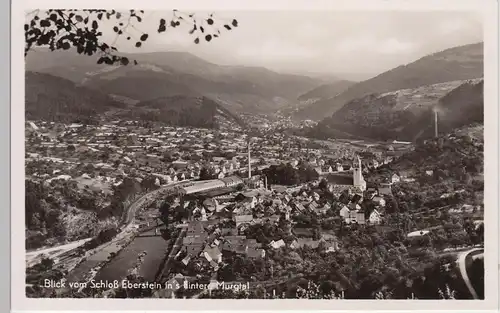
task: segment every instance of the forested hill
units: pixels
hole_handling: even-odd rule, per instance
[[[483,76],[484,69],[483,43],[476,43],[452,48],[426,56],[412,63],[400,66],[367,80],[358,83],[350,87],[340,94],[334,97],[316,102],[304,108],[296,114],[297,118],[321,119],[326,116],[330,116],[341,108],[350,101],[364,97],[371,94],[379,94],[402,89],[415,88],[422,86],[429,85],[451,81],[473,79],[478,78]]]
[[[211,128],[217,127],[216,115],[221,115],[228,119],[238,122],[239,118],[216,102],[206,97],[179,96],[163,97],[147,101],[140,102],[128,110],[120,112],[117,116],[121,118],[164,123],[169,125]]]
[[[482,182],[484,173],[484,127],[481,123],[463,127],[455,130],[451,133],[423,141],[419,141],[416,145],[415,150],[405,154],[393,162],[383,166],[376,170],[376,174],[370,176],[377,179],[388,178],[394,173],[400,173],[405,172],[408,177],[415,178],[421,187],[429,185],[435,186],[441,183],[448,183],[457,185],[464,187],[474,182]],[[457,190],[461,188],[451,188]]]
[[[52,75],[27,71],[25,79],[25,105],[26,119],[42,119],[50,121],[60,121],[69,122],[77,120],[82,120],[95,119],[101,114],[111,109],[122,108],[126,105],[116,101],[107,95],[100,92],[76,85],[72,81]]]
[[[206,96],[218,101],[233,111],[253,113],[273,112],[288,105],[295,104],[298,96],[324,83],[323,80],[306,76],[278,73],[264,68],[239,66],[227,66],[215,64],[188,53],[171,51],[148,53],[122,54],[132,60],[137,60],[139,65],[111,66],[97,63],[97,57],[79,55],[72,50],[64,51],[50,51],[46,49],[38,49],[27,56],[26,63],[26,69],[59,76],[104,93],[127,97],[139,101],[146,101],[178,95],[185,96]]]
[[[43,73],[26,72],[26,119],[42,119],[50,121],[94,123],[105,118],[121,118],[163,123],[168,125],[202,127],[212,128],[217,126],[215,116],[220,115],[239,124],[240,126],[244,126],[240,118],[231,111],[223,107],[218,103],[206,97],[181,95],[166,97],[162,97],[147,101],[127,103],[116,100],[111,96],[83,86],[77,86],[73,81]]]
[[[437,111],[439,133],[450,133],[456,128],[462,127],[474,123],[482,123],[484,107],[483,98],[483,78],[471,80],[447,82],[410,89],[405,89],[382,94],[374,94],[350,101],[331,117],[323,120],[310,132],[310,136],[324,138],[342,136],[343,132],[355,137],[365,137],[380,140],[398,140],[413,141],[434,137],[434,111]]]

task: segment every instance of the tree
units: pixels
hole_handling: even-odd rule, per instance
[[[25,57],[33,47],[39,46],[48,47],[51,51],[58,50],[68,50],[75,47],[77,53],[88,56],[99,55],[97,63],[111,65],[116,64],[127,65],[131,62],[128,58],[117,54],[118,50],[115,44],[120,37],[124,37],[128,40],[136,39],[135,47],[140,48],[147,40],[149,35],[141,31],[138,26],[144,19],[145,14],[144,10],[130,10],[126,12],[121,12],[114,10],[90,9],[78,10],[73,9],[69,10],[57,9],[41,10],[37,9],[26,14],[25,35]],[[222,29],[230,30],[238,26],[238,21],[234,19],[227,23],[221,23],[212,14],[202,17],[184,13],[174,9],[172,16],[167,23],[166,18],[161,18],[158,23],[157,33],[167,32],[167,28],[177,28],[183,23],[193,25],[189,32],[194,38],[194,43],[198,44],[203,40],[207,42],[219,37]],[[106,20],[113,22],[110,28],[117,35],[113,43],[107,43],[102,40],[103,32],[103,23]],[[138,64],[135,59],[133,64]]]
[[[206,167],[202,167],[199,174],[200,180],[208,180],[213,179],[215,178],[215,174],[212,168]]]
[[[162,161],[166,163],[170,163],[174,161],[175,159],[173,158],[171,153],[167,151],[163,154]]]
[[[147,191],[157,189],[158,187],[158,185],[156,185],[156,180],[159,179],[155,176],[153,175],[149,175],[143,179],[140,184],[143,190]]]
[[[319,184],[318,188],[322,190],[326,190],[328,188],[328,184],[326,180],[324,179],[322,179]]]

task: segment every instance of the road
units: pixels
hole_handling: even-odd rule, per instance
[[[74,241],[67,244],[46,248],[38,249],[40,250],[28,251],[26,254],[26,266],[30,267],[40,262],[43,256],[47,256],[54,259],[62,255],[83,245],[88,241],[93,238],[87,238],[80,240]]]
[[[461,276],[466,286],[474,299],[479,299],[479,298],[471,282],[467,272],[467,269],[473,261],[474,257],[484,253],[484,248],[476,248],[466,251],[462,252],[458,257],[457,262],[459,266]]]

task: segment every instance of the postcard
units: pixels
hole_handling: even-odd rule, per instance
[[[348,3],[331,1],[165,1],[161,3],[150,1],[46,1],[14,1],[12,17],[12,284],[14,309],[152,310],[157,309],[275,310],[301,307],[313,310],[352,309],[498,309],[498,4],[494,1],[353,1]]]

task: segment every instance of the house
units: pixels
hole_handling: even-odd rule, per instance
[[[336,163],[336,171],[339,172],[343,172],[344,170],[343,166],[339,163]]]
[[[167,184],[169,184],[173,182],[172,177],[168,175],[164,175],[166,176],[164,177]]]
[[[328,212],[328,210],[332,209],[331,208],[331,205],[329,203],[325,203],[322,207],[319,207],[315,209],[315,212],[318,214],[324,214]]]
[[[184,258],[183,258],[181,262],[186,266],[188,265],[191,259],[191,255],[189,254]]]
[[[275,241],[274,240],[270,242],[270,246],[274,249],[278,249],[285,246],[286,245],[284,241],[282,240],[284,239],[279,239],[281,240]]]
[[[383,197],[379,196],[374,196],[372,199],[372,200],[376,206],[383,207],[385,207],[386,203],[385,199]]]
[[[325,252],[330,253],[335,252],[339,250],[339,244],[336,240],[335,242],[325,242]]]
[[[315,249],[319,247],[320,241],[318,240],[314,240],[311,238],[298,238],[291,243],[290,246],[291,249],[297,249],[307,246],[312,249]]]
[[[434,173],[434,171],[432,170],[426,170],[425,173],[427,176],[432,176]]]
[[[242,203],[247,204],[248,204],[251,209],[255,208],[256,204],[257,206],[258,201],[256,196],[250,196],[242,194],[240,194],[244,196]],[[236,196],[239,197],[239,196],[240,195]]]
[[[318,204],[314,201],[313,201],[307,205],[309,210],[311,211],[315,211],[318,207]]]
[[[392,183],[381,183],[378,188],[378,193],[381,195],[386,195],[390,196],[392,195],[391,184]]]
[[[251,223],[253,219],[253,216],[250,214],[246,214],[248,215],[238,215],[234,216],[234,220],[236,224],[236,228],[237,227],[242,224]]]
[[[222,254],[219,249],[218,247],[212,247],[206,246],[204,250],[203,249],[203,254],[205,258],[208,262],[212,262],[213,261],[217,263],[217,264],[222,262]]]
[[[396,175],[398,174],[393,174],[391,177],[391,183],[399,183],[401,180],[400,176]]]
[[[247,257],[251,258],[252,259],[262,259],[265,257],[266,253],[264,249],[260,248],[258,248],[248,247],[247,251],[246,252]]]
[[[318,192],[313,192],[312,195],[313,200],[317,202],[321,199],[320,194],[319,196]]]
[[[412,173],[410,171],[406,171],[404,170],[399,172],[399,176],[402,180],[409,179],[411,177]]]
[[[305,211],[305,207],[300,203],[299,202],[295,202],[294,204],[293,202],[293,205],[297,211],[301,212]]]
[[[314,234],[312,229],[306,228],[294,228],[293,230],[294,234],[298,237],[313,237]]]
[[[357,211],[361,209],[361,208],[360,204],[359,204],[355,202],[351,202],[350,201],[349,206],[350,211]]]
[[[322,233],[321,236],[321,240],[323,240],[327,242],[330,242],[337,241],[337,237],[333,234],[329,233]]]
[[[349,224],[354,223],[361,224],[365,224],[365,213],[360,210],[356,210],[358,211],[351,210],[353,211],[349,211],[349,213],[347,217],[345,219],[345,223]]]
[[[369,215],[368,219],[369,223],[373,225],[377,225],[381,223],[382,221],[382,217],[380,212],[378,212],[375,208]]]
[[[339,213],[342,218],[347,219],[349,217],[350,211],[349,209],[345,204],[341,209]]]

